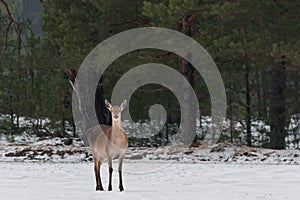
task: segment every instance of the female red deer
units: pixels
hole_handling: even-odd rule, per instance
[[[120,191],[124,191],[122,180],[122,164],[128,145],[128,140],[125,132],[122,127],[121,116],[122,111],[126,105],[127,101],[125,99],[120,106],[113,106],[105,99],[105,106],[110,110],[112,118],[112,126],[103,125],[99,125],[92,128],[87,131],[87,138],[90,145],[94,161],[94,169],[96,180],[96,190],[104,190],[101,182],[100,169],[101,165],[105,159],[107,159],[109,168],[109,181],[108,190],[111,191],[112,189],[112,174],[113,170],[112,165],[112,161],[114,158],[118,158],[119,186]]]

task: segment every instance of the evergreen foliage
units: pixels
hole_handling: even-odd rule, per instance
[[[299,93],[300,75],[300,17],[299,13],[300,1],[268,0],[242,0],[238,1],[216,0],[165,0],[161,1],[151,0],[113,1],[95,0],[42,0],[41,18],[31,21],[26,18],[29,14],[22,15],[25,11],[21,2],[7,0],[0,3],[1,46],[0,51],[0,133],[11,135],[25,132],[33,134],[65,136],[69,134],[76,135],[72,117],[71,104],[72,89],[64,72],[65,68],[77,70],[85,57],[97,44],[109,37],[122,31],[138,27],[156,26],[174,29],[189,35],[201,44],[213,58],[221,72],[226,88],[228,108],[227,117],[230,121],[230,128],[221,138],[226,141],[237,142],[243,141],[250,146],[257,140],[252,134],[253,121],[260,120],[270,125],[270,130],[262,130],[263,138],[260,142],[261,146],[282,149],[290,142],[291,137],[299,141],[300,127],[289,127],[290,120],[299,121],[300,109]],[[162,63],[173,67],[184,74],[184,67],[191,67],[179,58],[163,51],[150,49],[131,52],[117,59],[108,69],[98,84],[96,108],[101,123],[109,123],[109,116],[103,104],[103,98],[110,99],[114,85],[124,73],[138,65],[151,62]],[[168,115],[168,123],[162,131],[151,139],[157,144],[165,144],[176,128],[169,128],[180,121],[180,108],[175,97],[167,88],[153,84],[141,87],[134,94],[130,104],[130,112],[135,121],[144,121],[148,119],[148,110],[151,105],[158,103],[166,108]],[[200,75],[196,73],[187,80],[193,80],[192,84],[198,98],[202,116],[210,115],[210,99],[208,91]],[[32,25],[41,21],[44,34],[40,39],[40,32],[36,32]],[[20,124],[24,116],[32,121],[32,126],[23,127]],[[237,132],[235,127],[240,122],[246,132]],[[183,28],[183,20],[189,21],[189,31]],[[133,142],[138,144],[139,138],[130,138]],[[38,5],[33,8],[35,13]],[[204,138],[200,134],[198,139]]]

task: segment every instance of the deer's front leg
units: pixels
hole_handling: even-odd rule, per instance
[[[112,189],[112,174],[113,170],[112,165],[112,158],[113,157],[109,156],[108,156],[107,160],[108,158],[109,173],[109,180],[108,191],[111,191]]]
[[[119,180],[119,187],[120,191],[124,191],[124,189],[122,179],[122,166],[123,160],[125,156],[123,155],[122,154],[119,158],[118,166]]]
[[[103,187],[102,186],[100,172],[101,162],[96,160],[95,158],[94,161],[94,170],[96,181],[96,191],[101,190],[99,191],[103,191]]]

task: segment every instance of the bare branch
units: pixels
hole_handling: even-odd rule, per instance
[[[3,43],[0,55],[0,59],[1,59],[5,51],[7,45],[8,35],[8,34],[10,27],[13,23],[13,21],[10,21],[7,27],[6,28],[5,33],[3,35],[2,39]]]
[[[200,15],[200,13],[201,12],[197,11],[194,13],[188,18],[188,22],[191,23],[196,17]]]
[[[172,52],[168,52],[157,56],[159,58],[164,57],[173,56],[180,57],[178,55]]]
[[[152,25],[148,23],[143,22],[135,19],[130,19],[132,20],[128,20],[117,24],[111,24],[111,26],[120,26],[128,24],[133,23],[140,26],[148,27],[152,27]]]
[[[8,17],[9,21],[7,27],[6,26],[5,33],[3,35],[2,42],[3,40],[2,44],[3,43],[0,55],[0,57],[1,59],[5,51],[7,45],[8,35],[10,28],[13,25],[11,24],[15,24],[19,25],[19,22],[18,22],[13,18],[7,3],[3,0],[0,0],[0,1],[4,6],[6,10]]]
[[[199,31],[195,33],[192,37],[193,38],[197,37],[202,35],[204,33],[201,31]]]
[[[71,80],[73,84],[75,81],[76,75],[77,77],[77,73],[76,69],[68,68],[64,67],[63,69],[64,73],[65,73],[68,75],[70,82]]]
[[[7,13],[10,20],[11,21],[16,22],[13,18],[7,3],[3,0],[0,0],[0,1],[5,7]]]
[[[139,26],[149,27],[153,27],[153,25],[149,23],[144,22],[135,18],[136,19],[130,19],[132,17],[129,17],[121,11],[119,10],[116,12],[122,17],[125,19],[129,19],[127,20],[118,24],[111,24],[111,26],[119,26],[131,23],[133,23]]]
[[[81,101],[79,91],[75,84],[75,80],[76,78],[77,72],[76,70],[71,68],[72,69],[64,67],[63,69],[64,73],[68,75],[69,79],[68,80],[70,84],[73,89],[73,90],[76,94],[79,106],[79,111],[82,113]]]

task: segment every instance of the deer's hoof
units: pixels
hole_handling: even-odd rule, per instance
[[[112,191],[112,187],[110,185],[108,188],[108,191]]]
[[[120,192],[124,191],[124,190],[123,186],[121,186],[119,187],[120,191]]]
[[[96,187],[96,191],[102,191],[105,190],[101,187]]]

